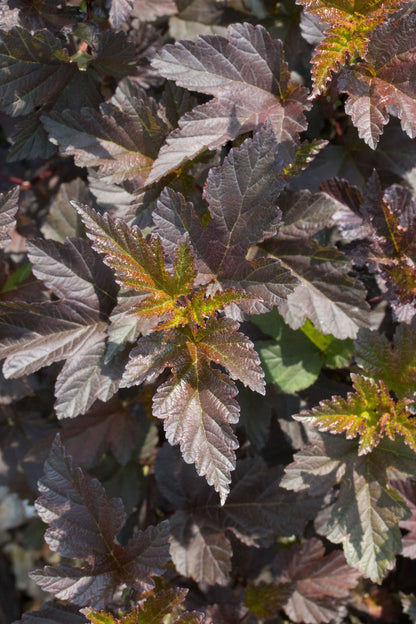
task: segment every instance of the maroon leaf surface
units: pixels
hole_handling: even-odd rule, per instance
[[[71,457],[67,456],[58,436],[54,443],[45,466],[45,474],[39,484],[41,494],[36,503],[38,513],[44,522],[50,525],[45,534],[45,538],[51,549],[60,552],[64,557],[81,559],[85,562],[81,567],[74,567],[64,564],[53,567],[49,566],[31,573],[31,578],[43,588],[61,599],[65,599],[81,606],[87,604],[99,609],[110,602],[115,591],[121,583],[137,588],[148,588],[152,586],[151,576],[161,574],[168,559],[168,523],[164,522],[155,527],[150,526],[143,532],[139,531],[123,547],[117,542],[117,535],[127,519],[121,499],[108,499],[103,487],[98,480],[94,479],[72,464]]]

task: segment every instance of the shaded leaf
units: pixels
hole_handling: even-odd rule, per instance
[[[74,607],[60,605],[46,602],[43,606],[41,610],[27,612],[23,614],[21,620],[18,620],[19,624],[85,624],[86,620]]]
[[[335,543],[342,543],[348,564],[359,569],[363,574],[376,582],[380,582],[387,572],[394,567],[396,554],[402,549],[398,523],[409,516],[409,510],[397,491],[388,486],[387,471],[392,468],[412,476],[414,469],[414,453],[398,440],[393,441],[384,440],[369,454],[357,456],[358,446],[356,442],[332,437],[326,437],[321,441],[295,454],[295,461],[286,468],[282,486],[299,491],[307,488],[312,493],[326,492],[338,483],[339,492],[336,502],[329,507],[328,520],[321,530],[329,540]]]
[[[357,584],[360,576],[359,572],[348,566],[342,552],[336,550],[326,556],[323,544],[318,540],[314,538],[299,545],[295,545],[278,553],[273,563],[273,567],[277,575],[276,584],[292,587],[292,592],[283,608],[287,615],[295,622],[310,624],[318,624],[331,621],[347,611],[343,605],[351,591]]]
[[[76,164],[80,166],[99,166],[99,175],[109,182],[121,182],[127,179],[136,178],[142,184],[147,177],[168,129],[166,124],[160,116],[155,102],[144,94],[139,88],[132,88],[116,93],[111,102],[101,104],[99,110],[92,108],[82,108],[79,112],[73,109],[60,112],[52,112],[41,118],[52,142],[58,145],[61,152],[75,156]]]
[[[416,387],[416,355],[415,334],[416,320],[410,325],[401,322],[396,328],[392,345],[385,336],[377,332],[366,329],[361,329],[356,340],[356,361],[366,374],[376,380],[381,380],[400,398],[415,399]]]
[[[315,499],[287,496],[279,484],[281,476],[281,468],[268,469],[261,458],[248,458],[237,463],[230,494],[222,508],[216,497],[198,477],[192,468],[183,464],[174,450],[166,445],[158,454],[156,465],[156,474],[160,489],[176,510],[170,521],[172,534],[171,543],[172,558],[179,572],[186,576],[191,576],[195,581],[225,585],[229,579],[232,551],[229,537],[231,532],[244,544],[257,547],[271,544],[277,536],[289,536],[295,531],[301,531],[318,503]]]
[[[365,301],[366,292],[361,283],[348,275],[350,267],[347,258],[334,247],[323,247],[313,237],[325,227],[332,224],[332,216],[336,209],[336,203],[324,194],[312,195],[306,190],[290,199],[286,206],[282,203],[284,224],[277,235],[261,244],[263,249],[281,261],[283,267],[289,270],[300,281],[293,291],[279,306],[279,310],[288,325],[295,330],[301,327],[308,318],[321,333],[330,334],[340,339],[355,337],[360,326],[368,324],[367,312],[368,307]]]
[[[306,89],[292,82],[283,55],[281,42],[272,40],[262,25],[255,26],[245,23],[228,26],[227,36],[198,36],[194,42],[187,41],[165,46],[152,61],[153,66],[165,77],[188,89],[214,96],[213,100],[199,106],[179,119],[179,128],[168,137],[166,144],[161,150],[147,182],[153,182],[179,166],[186,159],[192,159],[205,148],[215,149],[242,133],[254,130],[267,119],[271,122],[277,141],[282,144],[282,151],[293,156],[299,143],[299,132],[305,129]]]
[[[43,521],[50,525],[45,534],[45,538],[51,549],[59,552],[66,557],[82,559],[86,563],[79,568],[61,564],[54,568],[48,566],[31,574],[32,578],[44,589],[63,599],[68,599],[79,606],[88,603],[97,608],[103,607],[110,601],[119,584],[125,583],[131,586],[148,588],[152,586],[151,576],[161,574],[168,559],[167,523],[162,523],[156,527],[149,526],[146,531],[136,533],[124,547],[115,539],[127,518],[120,499],[108,499],[100,482],[88,476],[79,468],[73,467],[71,459],[65,452],[60,440],[56,438],[45,466],[45,475],[40,482],[41,497],[36,501],[36,508]]]
[[[9,235],[10,231],[15,225],[15,220],[18,204],[19,189],[16,187],[4,195],[0,194],[0,248],[3,248],[7,246],[10,240]]]
[[[84,416],[80,416],[75,419],[61,421],[61,438],[68,452],[78,464],[88,469],[96,465],[104,453],[111,452],[121,465],[126,465],[133,455],[146,448],[150,440],[154,440],[156,433],[155,427],[145,418],[141,404],[129,406],[117,396],[104,403],[96,405]]]
[[[403,545],[401,554],[412,559],[416,559],[416,481],[406,480],[408,481],[393,481],[391,485],[395,488],[406,503],[411,512],[411,517],[400,521],[400,527],[407,531],[402,540],[402,545]]]

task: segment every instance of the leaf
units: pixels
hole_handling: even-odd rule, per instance
[[[54,100],[67,86],[78,72],[76,63],[71,63],[68,54],[59,41],[49,31],[43,30],[33,35],[18,26],[7,32],[2,31],[0,39],[0,66],[3,70],[1,74],[0,85],[0,92],[3,110],[7,113],[16,116],[32,112],[36,106],[46,104]]]
[[[156,3],[152,0],[134,0],[133,11],[132,16],[138,18],[142,21],[152,21],[161,16],[167,16],[175,14],[178,11],[174,0],[160,0]]]
[[[1,332],[4,337],[0,352],[5,361],[3,369],[5,377],[16,377],[33,372],[54,362],[66,361],[58,376],[55,389],[57,401],[55,406],[58,417],[73,417],[86,411],[97,398],[108,400],[117,389],[120,372],[105,370],[103,364],[107,324],[105,320],[114,302],[116,288],[111,273],[83,240],[70,238],[64,245],[54,241],[38,241],[29,245],[31,259],[34,266],[33,270],[61,299],[57,301],[47,301],[38,303],[14,302],[1,304],[0,321]]]
[[[43,606],[41,610],[35,611],[25,612],[22,616],[21,620],[18,620],[19,624],[85,624],[86,620],[74,607],[60,605],[46,602]]]
[[[312,96],[319,95],[330,78],[332,72],[337,71],[340,65],[345,64],[349,59],[353,60],[355,56],[364,57],[369,41],[374,30],[386,20],[388,13],[396,11],[404,4],[404,0],[394,0],[384,3],[378,0],[370,3],[361,1],[349,0],[345,2],[335,2],[323,0],[297,0],[311,15],[319,17],[322,22],[329,24],[323,39],[316,48],[312,60],[312,73],[314,84]]]
[[[415,400],[416,386],[416,357],[415,334],[416,320],[410,325],[403,323],[397,325],[392,345],[385,336],[377,332],[366,329],[361,329],[356,340],[356,352],[355,359],[366,375],[376,380],[382,380],[390,390],[394,392],[397,397]]]
[[[414,453],[399,441],[383,440],[371,453],[358,456],[358,443],[330,436],[306,448],[295,455],[294,462],[287,467],[281,486],[300,491],[308,488],[311,494],[325,493],[338,483],[339,493],[335,503],[331,505],[328,511],[328,520],[322,530],[326,537],[334,543],[342,543],[348,564],[359,569],[365,576],[379,583],[388,571],[394,567],[396,554],[402,549],[398,523],[409,516],[409,510],[396,491],[388,487],[387,471],[392,468],[410,475],[414,472]]]
[[[319,406],[294,416],[296,420],[304,421],[310,423],[321,431],[329,431],[333,433],[345,432],[348,439],[359,436],[359,455],[370,453],[385,435],[394,441],[396,434],[402,435],[406,444],[416,451],[416,423],[408,407],[410,400],[404,399],[396,402],[391,397],[386,386],[381,380],[377,382],[359,375],[351,374],[356,393],[349,393],[347,399],[335,395],[329,400],[321,401]]]
[[[281,610],[283,606],[287,601],[293,590],[291,585],[282,584],[276,585],[271,583],[267,584],[262,584],[254,585],[248,585],[245,596],[245,603],[251,613],[260,618],[271,618],[275,616],[276,612]]]
[[[156,476],[162,493],[173,505],[176,510],[170,520],[172,534],[171,543],[172,558],[179,572],[186,576],[190,576],[197,582],[225,585],[229,580],[232,551],[230,538],[230,532],[245,544],[258,547],[271,544],[277,536],[289,536],[295,531],[301,532],[317,503],[314,499],[288,496],[280,486],[281,469],[277,467],[269,469],[260,457],[250,458],[237,462],[230,494],[224,505],[220,506],[215,496],[197,476],[194,470],[180,461],[179,456],[173,449],[166,445],[159,451],[156,463]]]
[[[122,219],[113,218],[107,213],[103,216],[86,206],[74,203],[87,228],[87,234],[92,241],[94,249],[105,254],[105,261],[115,272],[119,283],[128,289],[133,289],[141,294],[149,294],[139,301],[132,313],[148,317],[157,317],[154,322],[165,321],[159,323],[159,327],[173,327],[189,322],[186,317],[187,307],[177,300],[191,294],[196,274],[193,255],[189,243],[185,240],[177,246],[172,274],[167,268],[164,256],[164,251],[159,237],[153,235],[148,241],[138,228],[128,226]]]
[[[16,222],[15,219],[18,208],[18,201],[19,191],[18,187],[16,187],[6,194],[0,194],[0,249],[6,247],[10,240],[9,233],[12,228],[14,228]]]
[[[283,608],[287,615],[292,621],[307,624],[318,624],[331,621],[342,613],[347,613],[342,603],[349,597],[351,591],[357,584],[360,576],[358,572],[346,564],[344,556],[341,551],[334,551],[326,556],[323,544],[317,539],[313,538],[299,545],[297,544],[288,549],[281,550],[274,559],[273,567],[277,576],[276,581],[278,588],[282,584],[293,588],[292,592]]]
[[[306,129],[303,111],[308,108],[306,101],[306,89],[292,82],[283,55],[281,42],[272,40],[266,30],[261,25],[255,26],[246,23],[230,25],[227,30],[227,37],[217,36],[198,36],[194,42],[187,41],[165,46],[152,60],[152,64],[164,77],[175,81],[177,85],[208,95],[213,95],[214,99],[197,107],[179,120],[179,128],[168,137],[166,144],[161,150],[147,182],[152,183],[179,166],[187,159],[192,159],[204,149],[215,149],[242,133],[257,129],[267,118],[270,122],[277,140],[285,153],[293,157],[299,144],[299,132]]]
[[[407,532],[402,539],[402,543],[403,545],[401,554],[412,559],[416,559],[416,482],[411,480],[403,481],[394,480],[392,485],[406,503],[411,513],[411,517],[400,521],[400,527],[406,530]]]
[[[308,387],[317,379],[324,360],[323,354],[300,330],[295,331],[286,325],[277,311],[273,310],[269,319],[263,322],[263,315],[253,321],[264,330],[267,323],[273,327],[272,334],[276,340],[264,340],[256,342],[256,349],[259,353],[266,376],[266,381],[276,384],[280,391],[288,393],[293,393]]]
[[[230,473],[234,468],[237,440],[230,425],[238,421],[238,405],[234,398],[237,393],[235,385],[226,375],[210,366],[211,361],[224,367],[233,379],[238,379],[257,392],[264,393],[264,383],[258,357],[250,341],[242,334],[236,331],[238,324],[228,319],[209,319],[204,327],[199,328],[193,333],[188,328],[164,331],[163,339],[156,333],[139,339],[137,347],[133,349],[121,385],[129,386],[157,378],[166,367],[171,367],[173,375],[159,387],[154,398],[153,415],[163,420],[167,438],[172,446],[179,443],[185,462],[195,464],[198,474],[206,477],[209,484],[214,486],[219,493],[223,504],[229,491]]]
[[[134,0],[111,0],[111,4],[109,16],[109,20],[111,24],[114,29],[118,29],[127,19],[132,10],[134,4]]]
[[[112,600],[113,594],[122,582],[132,587],[152,587],[152,575],[161,574],[168,559],[167,521],[155,527],[149,526],[144,532],[140,531],[133,536],[124,547],[115,539],[127,518],[120,499],[108,499],[100,482],[87,475],[79,468],[73,467],[70,456],[66,455],[64,448],[57,436],[45,466],[45,475],[39,483],[41,494],[36,503],[36,508],[43,521],[50,525],[45,534],[45,538],[51,549],[68,558],[76,558],[85,561],[81,568],[60,564],[54,568],[49,566],[31,573],[31,578],[44,589],[61,599],[70,600],[75,604],[82,605],[88,603],[99,609]]]
[[[52,142],[59,146],[61,152],[68,155],[74,155],[77,166],[99,167],[99,175],[109,182],[121,182],[135,177],[142,185],[147,177],[161,145],[168,131],[168,127],[159,114],[155,101],[148,97],[139,89],[130,85],[116,92],[111,102],[101,104],[99,111],[95,108],[83,108],[79,111],[71,109],[60,112],[52,112],[41,118]]]
[[[203,620],[203,614],[183,610],[182,604],[187,593],[187,589],[177,588],[159,588],[155,591],[148,592],[138,605],[130,612],[120,618],[116,618],[110,613],[95,611],[89,608],[82,609],[81,612],[94,624],[140,624],[165,624],[167,617],[171,624],[202,624]]]
[[[60,422],[62,428],[60,434],[65,447],[76,463],[88,469],[96,465],[105,453],[110,452],[123,467],[129,462],[133,455],[141,457],[143,450],[156,437],[156,429],[144,415],[144,408],[139,404],[130,405],[123,401],[117,395],[104,404],[97,404],[84,416],[79,416],[75,419],[67,419]]]
[[[401,593],[400,597],[403,608],[404,613],[408,614],[409,617],[412,623],[416,622],[416,598],[414,594],[408,595]]]
[[[334,247],[323,247],[315,240],[314,236],[332,223],[332,216],[336,208],[335,202],[323,194],[311,195],[307,190],[289,197],[286,205],[281,201],[284,224],[277,235],[261,244],[261,248],[280,260],[283,268],[288,270],[300,281],[291,294],[279,306],[279,311],[288,325],[293,329],[299,329],[308,318],[320,332],[332,335],[340,339],[355,337],[360,326],[368,324],[367,313],[368,307],[364,299],[366,292],[361,283],[348,275],[349,269],[347,258]]]
[[[278,261],[261,258],[246,260],[249,248],[275,232],[280,222],[280,212],[276,205],[277,197],[285,183],[281,175],[284,162],[277,149],[276,140],[268,123],[250,139],[246,139],[240,148],[233,148],[224,160],[222,166],[210,171],[205,189],[205,196],[209,203],[210,221],[204,228],[191,204],[187,203],[183,196],[168,189],[163,192],[153,215],[153,219],[167,249],[171,249],[181,235],[187,232],[196,254],[199,279],[202,283],[214,279],[224,288],[242,288],[256,298],[248,303],[241,302],[245,310],[263,312],[282,302],[293,289],[296,281],[288,269],[284,269]]]
[[[384,125],[389,121],[389,113],[399,117],[402,129],[413,139],[416,135],[415,113],[416,107],[416,91],[408,77],[409,67],[414,63],[416,44],[414,29],[416,22],[416,14],[412,13],[390,21],[380,25],[374,33],[368,45],[368,50],[365,56],[365,63],[358,64],[351,69],[345,69],[339,79],[339,89],[349,94],[345,107],[346,112],[350,115],[354,124],[357,128],[360,136],[372,149],[376,148]]]

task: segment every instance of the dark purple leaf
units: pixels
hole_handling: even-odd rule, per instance
[[[45,466],[45,475],[39,483],[41,495],[36,504],[37,511],[44,522],[50,525],[44,537],[51,549],[59,552],[67,558],[77,558],[85,562],[80,568],[61,564],[54,568],[49,566],[31,573],[31,578],[47,591],[62,599],[67,599],[78,605],[89,604],[96,608],[104,607],[111,599],[119,584],[125,583],[131,587],[150,588],[152,584],[151,576],[161,574],[168,559],[168,522],[162,523],[156,527],[150,526],[143,532],[137,532],[124,547],[117,542],[117,535],[127,519],[121,499],[109,499],[99,481],[90,477],[79,468],[73,466],[71,458],[67,453],[57,437]]]

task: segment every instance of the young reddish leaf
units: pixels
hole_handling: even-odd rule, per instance
[[[346,112],[351,115],[353,123],[357,127],[359,134],[371,148],[375,150],[384,125],[389,121],[389,113],[400,118],[402,129],[413,139],[416,135],[416,92],[408,70],[416,61],[416,38],[415,34],[416,14],[412,13],[386,22],[376,29],[369,42],[365,62],[344,70],[339,80],[339,89],[350,94],[345,106]]]
[[[167,314],[167,320],[174,319],[179,299],[191,293],[196,274],[192,250],[186,240],[178,245],[171,274],[166,267],[163,248],[159,237],[152,236],[148,241],[137,227],[130,228],[122,219],[114,219],[107,213],[103,216],[86,206],[74,203],[87,228],[89,237],[93,242],[93,247],[105,255],[105,261],[116,273],[119,283],[128,289],[133,289],[142,294],[149,293],[146,297],[142,298],[135,308],[133,313],[144,316],[160,318]],[[184,324],[179,311],[179,324]]]
[[[15,219],[18,208],[18,201],[19,191],[18,187],[16,187],[4,195],[0,193],[0,249],[6,247],[10,240],[9,235],[11,230],[15,225]]]
[[[164,588],[162,587],[147,593],[132,611],[124,615],[120,618],[116,618],[110,613],[95,611],[89,608],[82,609],[81,612],[94,624],[166,624],[167,618],[170,624],[202,624],[203,620],[203,614],[194,612],[184,611],[182,604],[185,599],[187,593],[187,589],[177,588]]]
[[[242,288],[253,296],[253,300],[240,304],[245,310],[263,312],[282,302],[293,289],[297,281],[287,268],[283,268],[278,261],[264,258],[246,259],[249,248],[275,232],[280,222],[280,211],[276,205],[277,197],[285,183],[282,176],[282,167],[287,162],[277,149],[276,140],[268,123],[250,139],[246,139],[240,148],[232,149],[221,166],[210,171],[205,189],[205,195],[209,203],[210,221],[203,227],[191,204],[187,203],[181,195],[168,189],[163,194],[152,216],[166,247],[171,248],[178,238],[187,232],[197,255],[198,278],[202,283],[214,279],[225,288]]]
[[[173,505],[176,510],[170,521],[172,534],[171,551],[174,563],[181,574],[192,577],[197,582],[228,584],[231,567],[232,548],[229,537],[231,533],[246,545],[259,547],[269,545],[278,536],[287,536],[295,532],[301,532],[319,503],[315,499],[299,496],[288,496],[280,486],[281,467],[268,468],[260,458],[250,458],[237,462],[229,497],[223,506],[219,504],[217,498],[197,476],[193,468],[184,464],[174,449],[166,445],[159,451],[156,463],[156,476],[162,493]]]
[[[321,21],[330,25],[324,34],[324,38],[316,48],[312,61],[312,74],[314,82],[314,87],[312,95],[319,95],[334,72],[347,61],[357,56],[364,57],[372,32],[385,21],[388,13],[398,10],[405,2],[405,0],[392,0],[386,3],[378,0],[371,2],[348,0],[344,2],[340,2],[321,0],[297,0],[310,14],[318,16]]]
[[[380,24],[380,17],[370,18],[363,16],[355,16],[352,18],[339,20],[325,31],[325,35],[323,40],[316,48],[311,60],[312,66],[312,76],[314,85],[312,93],[312,97],[318,95],[323,91],[328,81],[332,78],[331,74],[336,72],[350,60],[357,56],[364,57],[368,44],[369,37],[374,29]]]
[[[292,621],[307,624],[318,624],[331,621],[346,612],[344,604],[352,589],[357,585],[360,575],[358,571],[347,565],[343,553],[337,550],[326,556],[323,544],[318,539],[311,539],[301,544],[293,546],[289,549],[281,550],[277,555],[273,563],[273,568],[277,574],[276,583],[280,585],[292,587],[292,592],[283,608]]]
[[[396,434],[404,436],[404,441],[416,452],[416,423],[408,407],[410,402],[408,398],[395,402],[390,395],[386,386],[381,380],[377,382],[359,375],[351,374],[356,393],[349,393],[347,399],[335,396],[331,399],[320,402],[319,406],[294,416],[296,420],[308,422],[315,426],[321,431],[329,431],[333,433],[346,432],[346,438],[353,438],[359,435],[359,455],[371,452],[385,435],[394,441]]]
[[[364,371],[366,375],[376,380],[382,380],[390,390],[394,392],[399,398],[408,398],[415,401],[416,395],[416,319],[409,325],[402,323],[397,326],[393,339],[392,345],[385,336],[375,331],[361,329],[355,342],[356,352],[355,358],[358,364]]]
[[[179,128],[168,137],[166,144],[161,150],[148,179],[148,183],[154,182],[179,166],[186,159],[192,159],[204,148],[215,149],[242,133],[257,129],[267,118],[271,123],[277,140],[290,155],[294,156],[299,143],[299,132],[305,129],[306,89],[292,82],[283,55],[281,41],[274,41],[263,27],[246,24],[232,24],[227,30],[227,37],[217,36],[198,36],[194,42],[186,41],[166,46],[152,60],[153,66],[165,77],[188,89],[214,96],[213,100],[199,106],[179,119]]]
[[[329,508],[327,521],[319,529],[332,543],[342,543],[348,564],[359,569],[364,575],[379,583],[388,571],[394,567],[396,554],[401,551],[401,538],[398,523],[409,516],[409,509],[396,491],[388,487],[388,471],[392,468],[403,474],[414,475],[414,452],[399,441],[383,440],[371,453],[357,456],[358,446],[356,442],[327,436],[324,439],[306,448],[295,455],[294,462],[286,468],[286,473],[281,486],[300,491],[309,489],[313,493],[326,492],[339,483],[339,492],[335,503]]]
[[[60,598],[81,605],[88,603],[97,608],[105,606],[111,599],[118,586],[123,583],[133,588],[148,588],[152,586],[151,576],[161,574],[168,559],[168,523],[164,522],[155,527],[149,526],[146,531],[135,534],[124,547],[119,544],[116,537],[125,522],[126,516],[121,499],[109,499],[99,481],[90,477],[79,468],[73,467],[71,458],[65,454],[64,448],[57,436],[45,466],[45,475],[38,484],[42,495],[36,502],[37,510],[43,521],[50,525],[45,534],[45,538],[51,549],[60,552],[64,557],[81,559],[86,562],[80,568],[61,564],[54,568],[48,566],[31,574],[31,578],[43,588]]]

